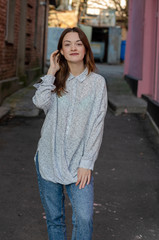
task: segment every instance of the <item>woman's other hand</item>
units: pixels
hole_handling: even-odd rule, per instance
[[[47,75],[53,75],[54,76],[55,75],[57,71],[59,71],[60,68],[58,59],[59,57],[59,51],[57,50],[53,52],[50,57],[50,66],[48,70]]]
[[[87,183],[87,186],[90,182],[91,178],[91,171],[90,169],[80,168],[79,167],[77,174],[77,179],[76,186],[79,185],[79,189],[80,189],[84,188]]]

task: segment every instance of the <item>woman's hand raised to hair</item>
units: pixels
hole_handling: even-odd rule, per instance
[[[53,52],[50,57],[50,66],[48,70],[47,75],[53,75],[54,76],[55,75],[57,71],[59,71],[60,68],[58,59],[59,57],[59,51],[57,50]]]
[[[87,186],[90,182],[91,178],[91,171],[90,169],[80,168],[79,167],[77,174],[77,179],[76,186],[79,185],[79,189],[80,189],[84,188],[87,183]]]

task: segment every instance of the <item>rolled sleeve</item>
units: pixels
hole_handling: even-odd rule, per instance
[[[42,81],[43,82],[32,85],[37,89],[35,93],[35,94],[32,99],[33,103],[35,104],[37,108],[43,109],[45,112],[45,114],[48,110],[50,106],[51,101],[52,91],[57,87],[54,85],[55,77],[51,75],[46,75],[40,79],[42,79]]]

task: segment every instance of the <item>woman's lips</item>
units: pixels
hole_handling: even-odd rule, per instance
[[[80,55],[77,53],[71,53],[70,55],[72,56],[76,55]]]

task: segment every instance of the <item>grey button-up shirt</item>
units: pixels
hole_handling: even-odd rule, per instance
[[[44,123],[41,132],[41,137],[39,141],[37,150],[38,154],[39,166],[41,176],[45,179],[56,183],[67,184],[73,183],[77,181],[77,171],[79,167],[93,170],[94,164],[98,154],[101,144],[104,125],[104,119],[107,108],[107,93],[105,79],[100,75],[93,72],[88,75],[88,71],[86,68],[83,73],[76,77],[70,74],[66,82],[66,92],[62,97],[58,97],[57,94],[52,92],[55,87],[54,83],[55,77],[48,75],[44,76],[41,83],[34,85],[37,89],[32,101],[38,108],[43,109],[46,115]]]

